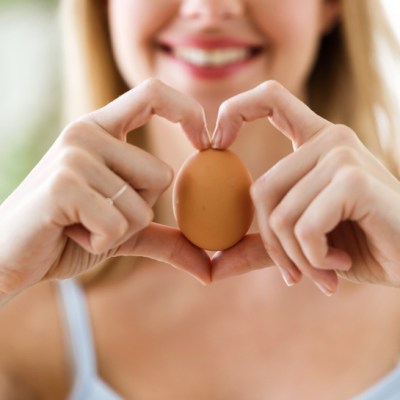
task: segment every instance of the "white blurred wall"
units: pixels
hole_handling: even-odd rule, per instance
[[[388,17],[395,32],[400,42],[400,0],[382,0],[384,6],[386,10]],[[370,0],[364,0],[367,1],[372,1]]]

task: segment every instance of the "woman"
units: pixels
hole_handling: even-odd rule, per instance
[[[391,114],[373,59],[373,34],[383,32],[389,44],[377,3],[360,1],[310,0],[297,1],[209,0],[158,1],[114,0],[107,2],[65,0],[65,9],[76,29],[68,36],[75,75],[68,80],[70,115],[87,114],[69,125],[35,169],[1,207],[1,283],[2,303],[0,340],[4,398],[37,398],[110,399],[348,399],[380,399],[399,396],[400,367],[396,367],[400,344],[400,255],[397,245],[400,234],[400,186],[393,152],[395,137],[387,144],[390,123],[381,138],[373,110]],[[172,174],[195,149],[229,147],[241,157],[256,180],[251,190],[258,225],[238,245],[212,256],[193,245],[175,228],[169,198]],[[200,285],[188,275],[167,267],[164,262],[180,268],[208,285]],[[129,131],[131,140],[141,140],[143,149],[124,142]],[[134,89],[99,109],[127,88]],[[93,267],[113,256],[123,256],[101,264],[96,271]],[[81,276],[79,285],[76,280],[55,280]],[[292,288],[285,289],[280,277]],[[154,209],[158,224],[152,223]]]

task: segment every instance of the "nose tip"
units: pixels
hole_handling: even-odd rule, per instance
[[[195,20],[206,19],[219,20],[232,19],[242,14],[243,10],[243,6],[242,1],[238,0],[188,0],[183,2],[181,11],[181,15],[186,18]]]

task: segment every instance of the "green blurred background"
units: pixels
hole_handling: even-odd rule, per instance
[[[60,129],[60,114],[61,92],[60,65],[61,61],[58,9],[58,0],[0,0],[0,162],[0,202],[6,197],[34,166],[57,136]]]

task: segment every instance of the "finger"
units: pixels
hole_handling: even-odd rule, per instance
[[[139,194],[117,176],[113,176],[114,180],[109,182],[111,187],[117,187],[114,182],[119,181],[121,182],[118,190],[113,190],[114,196],[111,195],[106,197],[110,207],[114,207],[118,209],[124,217],[128,223],[128,227],[125,234],[116,241],[114,245],[117,246],[150,224],[154,217],[154,214],[152,209]],[[110,190],[110,187],[105,188],[103,184],[101,191]]]
[[[189,242],[179,230],[174,228],[153,223],[119,247],[118,255],[128,255],[148,257],[163,262],[170,264],[180,269],[185,271],[197,279],[203,284],[207,284],[211,282],[210,275],[210,260],[206,252]]]
[[[170,167],[145,151],[117,140],[108,135],[104,142],[100,145],[98,140],[88,141],[86,147],[102,146],[101,151],[103,158],[80,148],[75,145],[62,152],[62,159],[56,161],[73,170],[79,171],[82,176],[91,186],[106,197],[111,197],[127,182],[129,191],[122,197],[131,199],[130,205],[142,199],[137,199],[137,193],[151,208],[163,192],[170,184],[173,178],[173,173]]]
[[[264,244],[270,256],[275,262],[279,268],[283,278],[290,287],[299,280],[301,276],[300,271],[312,279],[325,294],[331,294],[336,290],[337,284],[337,277],[335,272],[319,270],[313,268],[304,256],[296,240],[289,240],[292,238],[285,228],[286,220],[281,218],[276,214],[272,219],[275,202],[273,196],[268,195],[271,191],[274,192],[274,187],[262,179],[259,179],[253,187],[251,193],[255,205],[257,221]]]
[[[125,235],[128,230],[129,226],[128,222],[118,209],[110,206],[106,199],[96,191],[83,182],[78,182],[73,178],[64,178],[58,186],[60,189],[53,188],[53,193],[62,189],[63,196],[57,196],[57,201],[62,211],[57,213],[53,222],[65,228],[64,233],[87,251],[93,254],[100,254],[106,252],[112,248],[116,241]]]
[[[335,178],[313,201],[296,224],[295,231],[296,236],[303,250],[307,257],[316,263],[323,262],[327,257],[334,258],[337,263],[347,263],[351,264],[351,259],[348,253],[339,249],[332,250],[328,247],[327,234],[333,230],[340,222],[345,220],[362,221],[368,214],[368,204],[373,203],[368,200],[369,193],[371,193],[371,182],[370,178],[361,168],[349,167],[339,173]]]
[[[251,194],[256,212],[256,218],[260,231],[260,233],[264,247],[271,258],[278,267],[285,282],[289,287],[296,283],[301,279],[301,273],[299,269],[286,253],[269,224],[269,216],[276,203],[274,196],[274,191],[271,193],[271,188],[269,184],[264,184],[263,179],[258,179],[253,185],[251,189]]]
[[[312,265],[304,254],[297,240],[293,231],[294,225],[287,220],[292,216],[285,215],[285,218],[275,217],[281,213],[276,213],[271,215],[270,221],[270,225],[275,233],[284,252],[302,273],[312,280],[319,288],[323,288],[324,293],[330,294],[335,292],[337,285],[337,278],[336,273],[330,270],[337,266],[337,260],[330,257],[324,260],[323,264],[326,270],[317,269]],[[340,266],[342,270],[348,270],[348,265],[344,266]]]
[[[104,143],[104,148],[102,152],[106,165],[130,185],[150,206],[154,205],[162,193],[169,187],[173,180],[174,173],[172,168],[167,164],[145,151],[137,147],[129,145],[114,138],[108,135]]]
[[[276,81],[267,81],[253,89],[238,95],[228,100],[221,105],[219,112],[216,126],[212,141],[213,147],[223,149],[230,146],[236,138],[237,134],[244,122],[247,122],[262,118],[268,117],[271,123],[280,131],[291,140],[295,149],[299,147],[315,134],[324,128],[330,126],[329,122],[316,114],[307,106]]]
[[[84,117],[94,122],[115,137],[125,140],[127,133],[143,125],[151,119],[154,115],[158,115],[176,123],[180,123],[184,131],[191,142],[197,149],[204,149],[209,147],[210,143],[203,109],[197,101],[167,86],[157,79],[149,79],[121,96],[104,107],[89,114],[89,117]]]
[[[125,234],[121,236],[115,241],[114,246],[117,246],[123,243],[138,232],[150,224],[154,217],[154,213],[150,205],[143,199],[139,193],[117,175],[104,166],[100,166],[99,173],[95,174],[88,178],[91,186],[106,198],[111,208],[114,207],[118,209],[127,221],[128,225]]]
[[[213,255],[212,259],[211,280],[213,281],[249,272],[253,270],[260,269],[266,267],[273,266],[274,263],[266,251],[260,235],[258,234],[248,234],[241,241],[231,248],[224,251],[217,252]]]
[[[98,159],[85,151],[78,148],[74,148],[63,153],[63,157],[62,164],[72,170],[82,171],[79,179],[85,182],[79,190],[84,191],[89,188],[97,192],[107,203],[108,209],[103,210],[103,214],[99,214],[99,218],[116,208],[120,213],[127,225],[124,233],[119,235],[112,243],[115,246],[125,241],[130,237],[148,225],[152,220],[154,216],[152,207],[162,190],[148,192],[152,197],[146,199],[134,189],[118,175],[111,170]],[[93,234],[79,225],[67,229],[66,231],[71,238],[85,246],[84,248],[93,252],[94,250],[89,247],[89,241],[93,239]],[[121,194],[113,201],[109,200],[121,191]],[[93,209],[89,209],[90,214]]]
[[[283,277],[290,286],[298,281],[301,274],[297,271],[299,270],[315,282],[318,287],[326,294],[331,294],[336,290],[337,284],[337,277],[335,272],[319,270],[313,268],[304,256],[296,240],[293,240],[291,233],[287,234],[286,217],[282,218],[277,214],[272,218],[275,202],[273,196],[268,194],[275,190],[263,176],[253,186],[251,191],[255,206],[258,225],[265,245],[268,253],[280,268]]]
[[[290,264],[287,260],[288,258],[309,277],[318,284],[327,288],[330,293],[336,288],[337,279],[334,273],[318,271],[314,268],[337,269],[347,270],[350,266],[345,262],[337,264],[338,259],[330,252],[323,264],[313,264],[303,253],[294,234],[294,226],[296,222],[311,201],[328,183],[337,170],[348,164],[355,165],[364,163],[363,152],[360,156],[353,147],[358,148],[359,143],[354,138],[354,133],[350,134],[349,129],[345,129],[332,125],[324,134],[316,136],[294,152],[281,160],[271,169],[253,184],[253,199],[256,207],[258,218],[258,223],[269,253],[276,263],[290,276],[294,269],[287,269]],[[347,144],[336,147],[332,151],[332,138],[338,138],[338,143]]]
[[[341,147],[337,147],[326,155],[321,162],[309,171],[302,171],[303,164],[295,162],[285,166],[282,170],[283,172],[279,178],[279,185],[286,180],[286,173],[295,181],[294,185],[282,199],[272,212],[270,219],[271,226],[284,248],[296,265],[300,265],[306,259],[300,247],[294,233],[294,228],[296,223],[311,203],[328,185],[339,170],[345,166],[352,166],[370,169],[368,165],[365,167],[362,159],[351,148]],[[337,252],[332,248],[328,249],[325,243],[324,249],[328,250],[326,257],[320,258],[316,264],[314,259],[310,259],[306,258],[307,262],[314,268],[325,269],[348,270],[350,265],[347,259],[338,258]],[[299,173],[304,177],[296,177],[296,170],[299,169]],[[303,147],[296,152],[302,155]],[[307,158],[313,158],[312,154]]]

